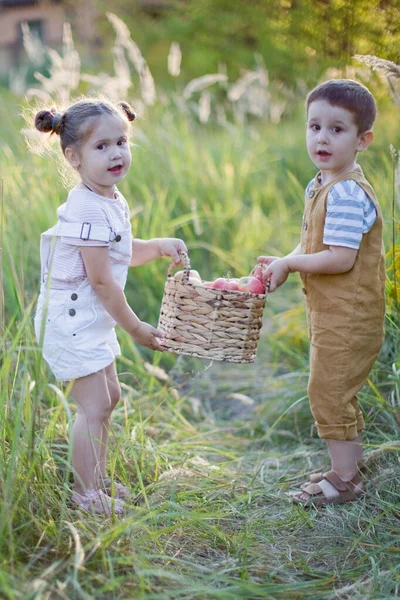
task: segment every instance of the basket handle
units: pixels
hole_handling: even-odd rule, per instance
[[[179,251],[180,258],[184,268],[181,282],[182,281],[183,283],[187,283],[189,279],[189,275],[191,268],[189,257],[187,253],[183,251]],[[172,272],[175,266],[176,266],[172,261],[169,266],[167,276],[168,278],[172,278]]]

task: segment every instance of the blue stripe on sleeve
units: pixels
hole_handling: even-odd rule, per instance
[[[362,226],[345,226],[341,224],[337,224],[336,226],[332,224],[327,225],[326,223],[325,225],[325,230],[324,228],[325,233],[329,233],[336,232],[340,234],[341,233],[357,233],[355,234],[361,233],[362,235]]]
[[[323,242],[326,245],[339,245],[349,247],[354,249],[358,249],[361,242],[363,233],[369,231],[376,219],[376,209],[374,204],[358,183],[353,180],[344,180],[332,187],[329,193],[327,203],[327,210],[324,229]]]

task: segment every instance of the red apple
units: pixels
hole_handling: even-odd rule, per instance
[[[227,280],[223,278],[218,278],[213,282],[212,287],[215,289],[219,289],[227,291],[228,287],[227,286]]]
[[[222,278],[218,278],[214,281],[207,282],[203,282],[204,287],[215,289],[220,289],[224,291],[238,290],[238,280],[233,278],[231,279],[227,279],[220,277]]]
[[[251,275],[249,276],[252,276],[258,279],[263,283],[264,283],[263,274],[264,270],[262,265],[256,265],[252,271]]]
[[[258,278],[251,276],[246,277],[239,278],[238,285],[239,291],[246,292],[257,294],[265,294],[265,286]]]
[[[228,289],[230,290],[234,290],[238,291],[239,289],[238,283],[238,279],[233,278],[228,280]]]

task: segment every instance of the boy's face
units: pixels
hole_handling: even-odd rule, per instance
[[[359,134],[353,114],[346,109],[338,106],[332,106],[328,101],[320,99],[313,102],[309,105],[306,139],[308,153],[312,161],[321,172],[323,182],[326,183],[340,174],[352,171],[355,165],[355,160],[357,152],[364,150],[368,147],[372,140],[372,131]]]

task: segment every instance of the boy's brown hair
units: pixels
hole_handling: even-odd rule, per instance
[[[355,123],[358,129],[358,133],[361,134],[371,129],[375,120],[377,111],[375,101],[373,96],[367,88],[361,84],[352,80],[344,79],[335,79],[324,82],[313,89],[308,95],[306,101],[307,114],[311,103],[317,100],[324,100],[328,102],[333,106],[338,106],[351,112],[355,118]]]

